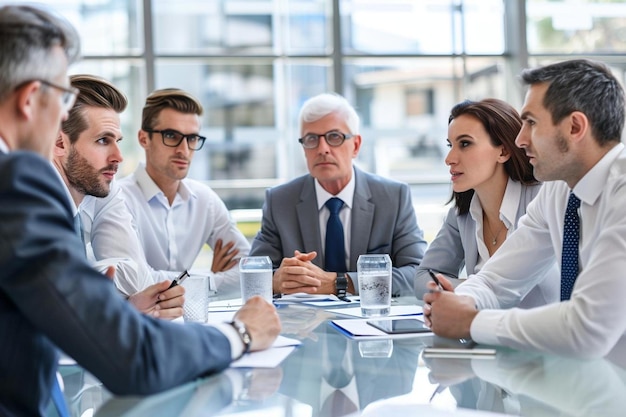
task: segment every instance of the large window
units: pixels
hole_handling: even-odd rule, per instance
[[[346,96],[357,108],[362,118],[363,149],[356,162],[367,170],[414,184],[414,202],[419,216],[433,215],[433,225],[424,225],[429,240],[439,227],[449,186],[448,170],[444,163],[448,110],[460,100],[499,97],[519,107],[524,97],[516,78],[521,68],[575,56],[591,56],[608,62],[622,80],[626,61],[626,1],[577,0],[574,8],[571,1],[537,0],[187,0],[49,0],[45,3],[70,19],[82,34],[84,59],[71,72],[93,72],[112,80],[128,94],[131,103],[123,118],[125,163],[121,175],[131,172],[144,157],[135,139],[144,98],[154,88],[179,87],[194,93],[205,106],[201,132],[208,137],[207,145],[195,156],[190,176],[209,182],[232,209],[260,209],[265,188],[306,172],[302,149],[298,145],[297,116],[302,101],[321,92],[336,91]]]

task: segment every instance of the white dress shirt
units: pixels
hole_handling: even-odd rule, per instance
[[[473,297],[479,310],[471,326],[471,338],[480,343],[503,345],[521,349],[528,348],[560,354],[582,357],[600,357],[609,354],[612,349],[626,343],[626,277],[626,214],[626,152],[623,144],[618,144],[601,159],[578,183],[573,191],[580,199],[581,237],[579,256],[580,272],[575,284],[570,300],[526,310],[517,308],[507,309],[518,304],[521,297],[537,284],[556,257],[560,265],[562,246],[564,215],[570,190],[564,181],[547,182],[528,207],[527,214],[520,219],[518,228],[489,260],[481,271],[456,288],[457,293]]]
[[[117,185],[117,181],[112,181],[109,196],[101,198],[86,195],[79,207],[87,256],[95,268],[103,272],[108,266],[112,265],[116,266],[115,283],[118,289],[128,296],[140,291],[159,281],[157,276],[152,277],[152,271],[148,265],[135,228],[133,224],[133,219],[125,204],[121,188]]]
[[[518,207],[520,203],[521,187],[521,182],[511,180],[509,177],[499,212],[499,218],[507,229],[504,237],[508,237],[515,230]],[[479,271],[490,257],[487,246],[484,241],[484,236],[483,209],[477,194],[475,192],[470,203],[469,214],[476,224],[476,237],[478,252],[478,259],[476,265],[475,271],[468,271],[468,275]],[[490,230],[488,235],[492,235],[493,231]]]
[[[560,300],[560,263],[554,262],[546,273],[546,277],[521,300],[518,307],[527,308],[545,304]],[[509,178],[499,213],[499,217],[507,229],[506,236],[507,239],[517,229],[516,222],[519,205],[522,204],[520,198],[522,191],[522,186],[520,182],[513,180]],[[483,217],[483,211],[477,194],[474,194],[470,203],[470,208],[469,213],[476,224],[476,238],[478,253],[478,257],[476,265],[473,271],[467,271],[468,274],[474,274],[479,272],[490,258],[489,252],[485,242],[483,232],[484,228]]]
[[[237,259],[248,255],[250,246],[246,238],[237,228],[224,203],[212,189],[201,182],[190,179],[183,179],[171,206],[164,194],[147,173],[144,165],[140,164],[134,173],[120,180],[119,185],[123,189],[126,203],[133,217],[148,264],[164,279],[170,279],[186,269],[190,269],[205,243],[213,249],[218,239],[222,239],[223,244],[235,242],[234,248],[240,250]],[[237,265],[226,272],[210,273],[210,278],[215,284],[219,294],[240,294],[239,267]]]

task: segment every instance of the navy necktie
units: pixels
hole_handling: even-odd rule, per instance
[[[561,301],[570,299],[572,290],[579,271],[578,267],[580,228],[580,221],[578,212],[581,202],[573,193],[570,193],[567,208],[565,213],[564,226],[562,255],[561,268]]]
[[[346,272],[344,237],[343,226],[339,214],[344,202],[338,198],[334,197],[326,201],[325,206],[330,210],[330,215],[327,223],[325,245],[325,270],[331,272]]]

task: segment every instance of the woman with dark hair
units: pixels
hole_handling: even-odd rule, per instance
[[[496,99],[485,99],[480,101],[464,101],[454,106],[450,113],[447,139],[450,150],[445,160],[450,169],[453,193],[449,202],[455,202],[438,234],[427,250],[415,277],[415,291],[418,299],[422,299],[423,294],[428,291],[427,284],[431,279],[428,270],[443,274],[456,286],[463,280],[459,276],[464,267],[468,276],[478,271],[516,228],[519,218],[525,214],[527,206],[539,191],[541,186],[533,176],[533,169],[524,151],[514,144],[522,125],[520,117],[516,110],[506,102]],[[520,303],[520,307],[530,307],[545,304],[559,300],[560,285],[557,264],[548,272],[555,275],[554,279],[547,278],[529,292]]]

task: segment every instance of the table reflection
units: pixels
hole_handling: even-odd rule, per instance
[[[230,368],[220,374],[155,395],[146,398],[136,397],[115,398],[103,405],[96,415],[101,417],[130,415],[142,417],[155,416],[199,416],[231,414],[253,409],[271,408],[277,406],[283,409],[284,403],[288,399],[276,394],[282,380],[282,368]]]
[[[423,358],[421,353],[424,346],[453,342],[430,336],[405,339],[353,340],[336,330],[328,321],[335,315],[321,309],[302,306],[279,307],[284,335],[299,338],[303,343],[276,368],[230,368],[219,374],[150,397],[113,397],[87,375],[78,374],[80,367],[66,368],[67,391],[78,406],[72,409],[74,416],[81,416],[87,404],[97,410],[96,416],[168,416],[230,416],[234,415],[314,417],[413,415],[476,415],[482,411],[499,415],[544,416],[622,416],[626,407],[626,368],[606,359],[587,361],[500,348],[492,359]],[[624,355],[616,353],[615,358],[624,362]]]
[[[422,343],[414,339],[366,341],[356,341],[346,337],[326,322],[316,331],[317,339],[308,341],[289,357],[282,366],[285,376],[280,392],[312,406],[313,416],[344,416],[361,409],[371,402],[381,399],[405,394],[411,391]],[[299,381],[296,385],[292,381]]]
[[[583,360],[536,353],[500,349],[494,359],[467,359],[425,358],[424,362],[430,370],[429,378],[431,382],[438,383],[441,389],[448,389],[457,402],[458,407],[492,411],[523,416],[622,416],[626,407],[626,370],[607,359]]]

